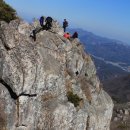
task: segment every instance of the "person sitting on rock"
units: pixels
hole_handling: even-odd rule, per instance
[[[52,23],[53,19],[51,17],[47,17],[45,21],[45,18],[42,16],[41,16],[39,21],[41,26],[42,26],[42,28],[40,27],[36,27],[38,28],[34,29],[30,35],[30,38],[31,36],[34,40],[35,42],[36,40],[36,34],[43,30],[47,30],[51,29],[52,25]],[[44,26],[44,21],[46,23]]]
[[[45,26],[46,30],[47,30],[51,29],[52,25],[52,23],[53,19],[51,17],[47,17],[45,21],[46,22]]]
[[[72,38],[78,38],[78,33],[76,32],[74,32],[74,35],[73,33]]]
[[[41,16],[39,20],[41,27],[42,27],[41,30],[48,30],[48,25],[46,23],[46,18],[43,16]]]
[[[40,31],[44,29],[40,27],[38,27],[36,28],[31,32],[30,37],[32,37],[35,42],[36,40],[36,34],[40,32]]]
[[[68,39],[72,38],[71,37],[71,36],[68,32],[63,35],[63,36]]]

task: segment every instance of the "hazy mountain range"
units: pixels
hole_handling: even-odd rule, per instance
[[[106,38],[98,36],[90,32],[82,30],[83,29],[70,29],[69,31],[73,34],[74,31],[77,31],[79,33],[79,37],[81,41],[84,45],[88,53],[90,53],[93,60],[95,64],[97,69],[97,73],[99,77],[103,84],[104,88],[111,96],[115,101],[120,102],[126,102],[130,101],[130,45],[124,43],[120,41]]]
[[[123,103],[121,102],[129,102],[130,100],[130,74],[128,75],[127,75],[115,78],[111,80],[105,81],[104,83],[105,89],[111,96],[115,101]]]

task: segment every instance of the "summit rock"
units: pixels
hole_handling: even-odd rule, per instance
[[[29,36],[32,30],[39,25],[35,21],[33,24],[29,24],[21,20],[15,20],[8,23],[1,21],[0,24],[0,105],[0,130],[109,130],[113,107],[113,103],[109,95],[104,91],[96,74],[95,66],[89,55],[90,54],[86,54],[82,45],[78,39],[67,40],[63,36],[63,30],[61,26],[55,21],[53,21],[53,25],[51,30],[47,31],[42,31],[36,34],[38,39],[34,42]]]

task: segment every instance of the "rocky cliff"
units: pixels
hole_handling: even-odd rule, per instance
[[[23,21],[19,20],[14,20],[16,21],[12,21],[8,24],[4,22],[0,22],[0,105],[0,130],[109,130],[110,122],[112,114],[113,104],[111,99],[107,93],[101,88],[100,82],[96,74],[96,70],[94,64],[89,55],[85,53],[83,47],[78,39],[74,39],[68,40],[63,37],[63,30],[56,21],[53,21],[53,28],[48,31],[42,31],[37,34],[37,39],[35,43],[29,36],[34,27],[38,26],[35,22],[31,25]]]

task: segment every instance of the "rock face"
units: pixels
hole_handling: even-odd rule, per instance
[[[92,60],[90,56],[84,52],[83,46],[81,44],[78,39],[74,39],[68,40],[62,37],[63,30],[56,21],[53,21],[53,26],[52,30],[46,31],[45,30],[38,33],[36,43],[29,37],[30,33],[33,29],[35,24],[31,25],[25,22],[18,20],[14,20],[16,21],[12,21],[8,24],[4,22],[0,22],[0,104],[0,130],[109,130],[110,122],[112,114],[113,104],[111,99],[108,94],[104,91],[100,85],[100,81],[96,75],[96,70]]]

